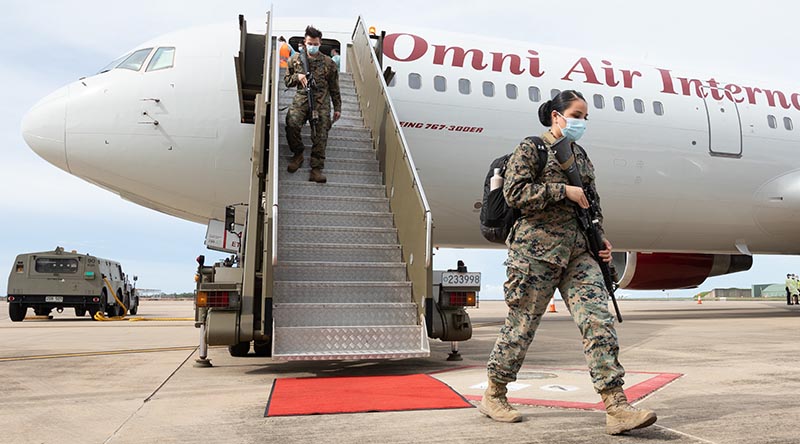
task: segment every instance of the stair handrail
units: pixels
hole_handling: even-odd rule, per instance
[[[278,250],[277,246],[279,201],[278,197],[279,191],[279,140],[278,121],[279,107],[280,71],[280,64],[277,57],[272,64],[273,67],[271,89],[271,107],[270,132],[269,175],[269,179],[271,187],[271,193],[270,197],[272,222],[271,225],[271,246],[272,266],[278,265]]]
[[[408,264],[409,274],[413,287],[414,298],[421,311],[423,306],[422,299],[431,291],[432,273],[432,213],[407,141],[404,135],[379,62],[374,50],[363,17],[359,16],[352,35],[352,43],[348,45],[347,68],[352,74],[357,86],[363,89],[358,95],[365,123],[371,131],[380,162],[397,227],[404,258]],[[422,246],[418,244],[421,239],[415,240],[413,234],[403,233],[407,223],[416,224],[411,213],[421,215],[423,219],[418,221],[424,224],[425,233],[424,250],[424,270],[420,268],[418,263],[414,263],[414,252],[421,253]],[[404,193],[395,194],[395,186],[409,186],[415,190],[418,202],[415,206],[405,199]],[[404,217],[409,219],[401,222]]]

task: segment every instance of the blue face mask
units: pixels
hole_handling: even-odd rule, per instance
[[[566,127],[561,128],[562,135],[574,142],[577,142],[583,135],[586,129],[586,120],[582,119],[572,118],[568,118],[564,117],[561,113],[558,113],[561,117],[565,119],[567,123]]]
[[[318,45],[306,45],[308,52],[311,55],[315,55],[319,52],[320,46]]]

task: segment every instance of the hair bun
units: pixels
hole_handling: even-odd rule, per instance
[[[539,119],[541,124],[549,128],[552,124],[552,116],[551,116],[553,108],[553,100],[548,100],[541,104],[539,108],[538,113]]]

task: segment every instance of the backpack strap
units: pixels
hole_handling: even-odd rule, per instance
[[[543,171],[547,163],[549,154],[544,141],[540,137],[536,136],[530,136],[527,138],[536,148],[536,155],[537,161],[536,176],[539,177]]]

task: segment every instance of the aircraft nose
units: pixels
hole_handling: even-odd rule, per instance
[[[68,87],[64,87],[52,93],[41,100],[24,116],[22,123],[22,135],[28,146],[38,155],[50,163],[68,172],[65,135],[66,119],[66,108],[68,97]]]

